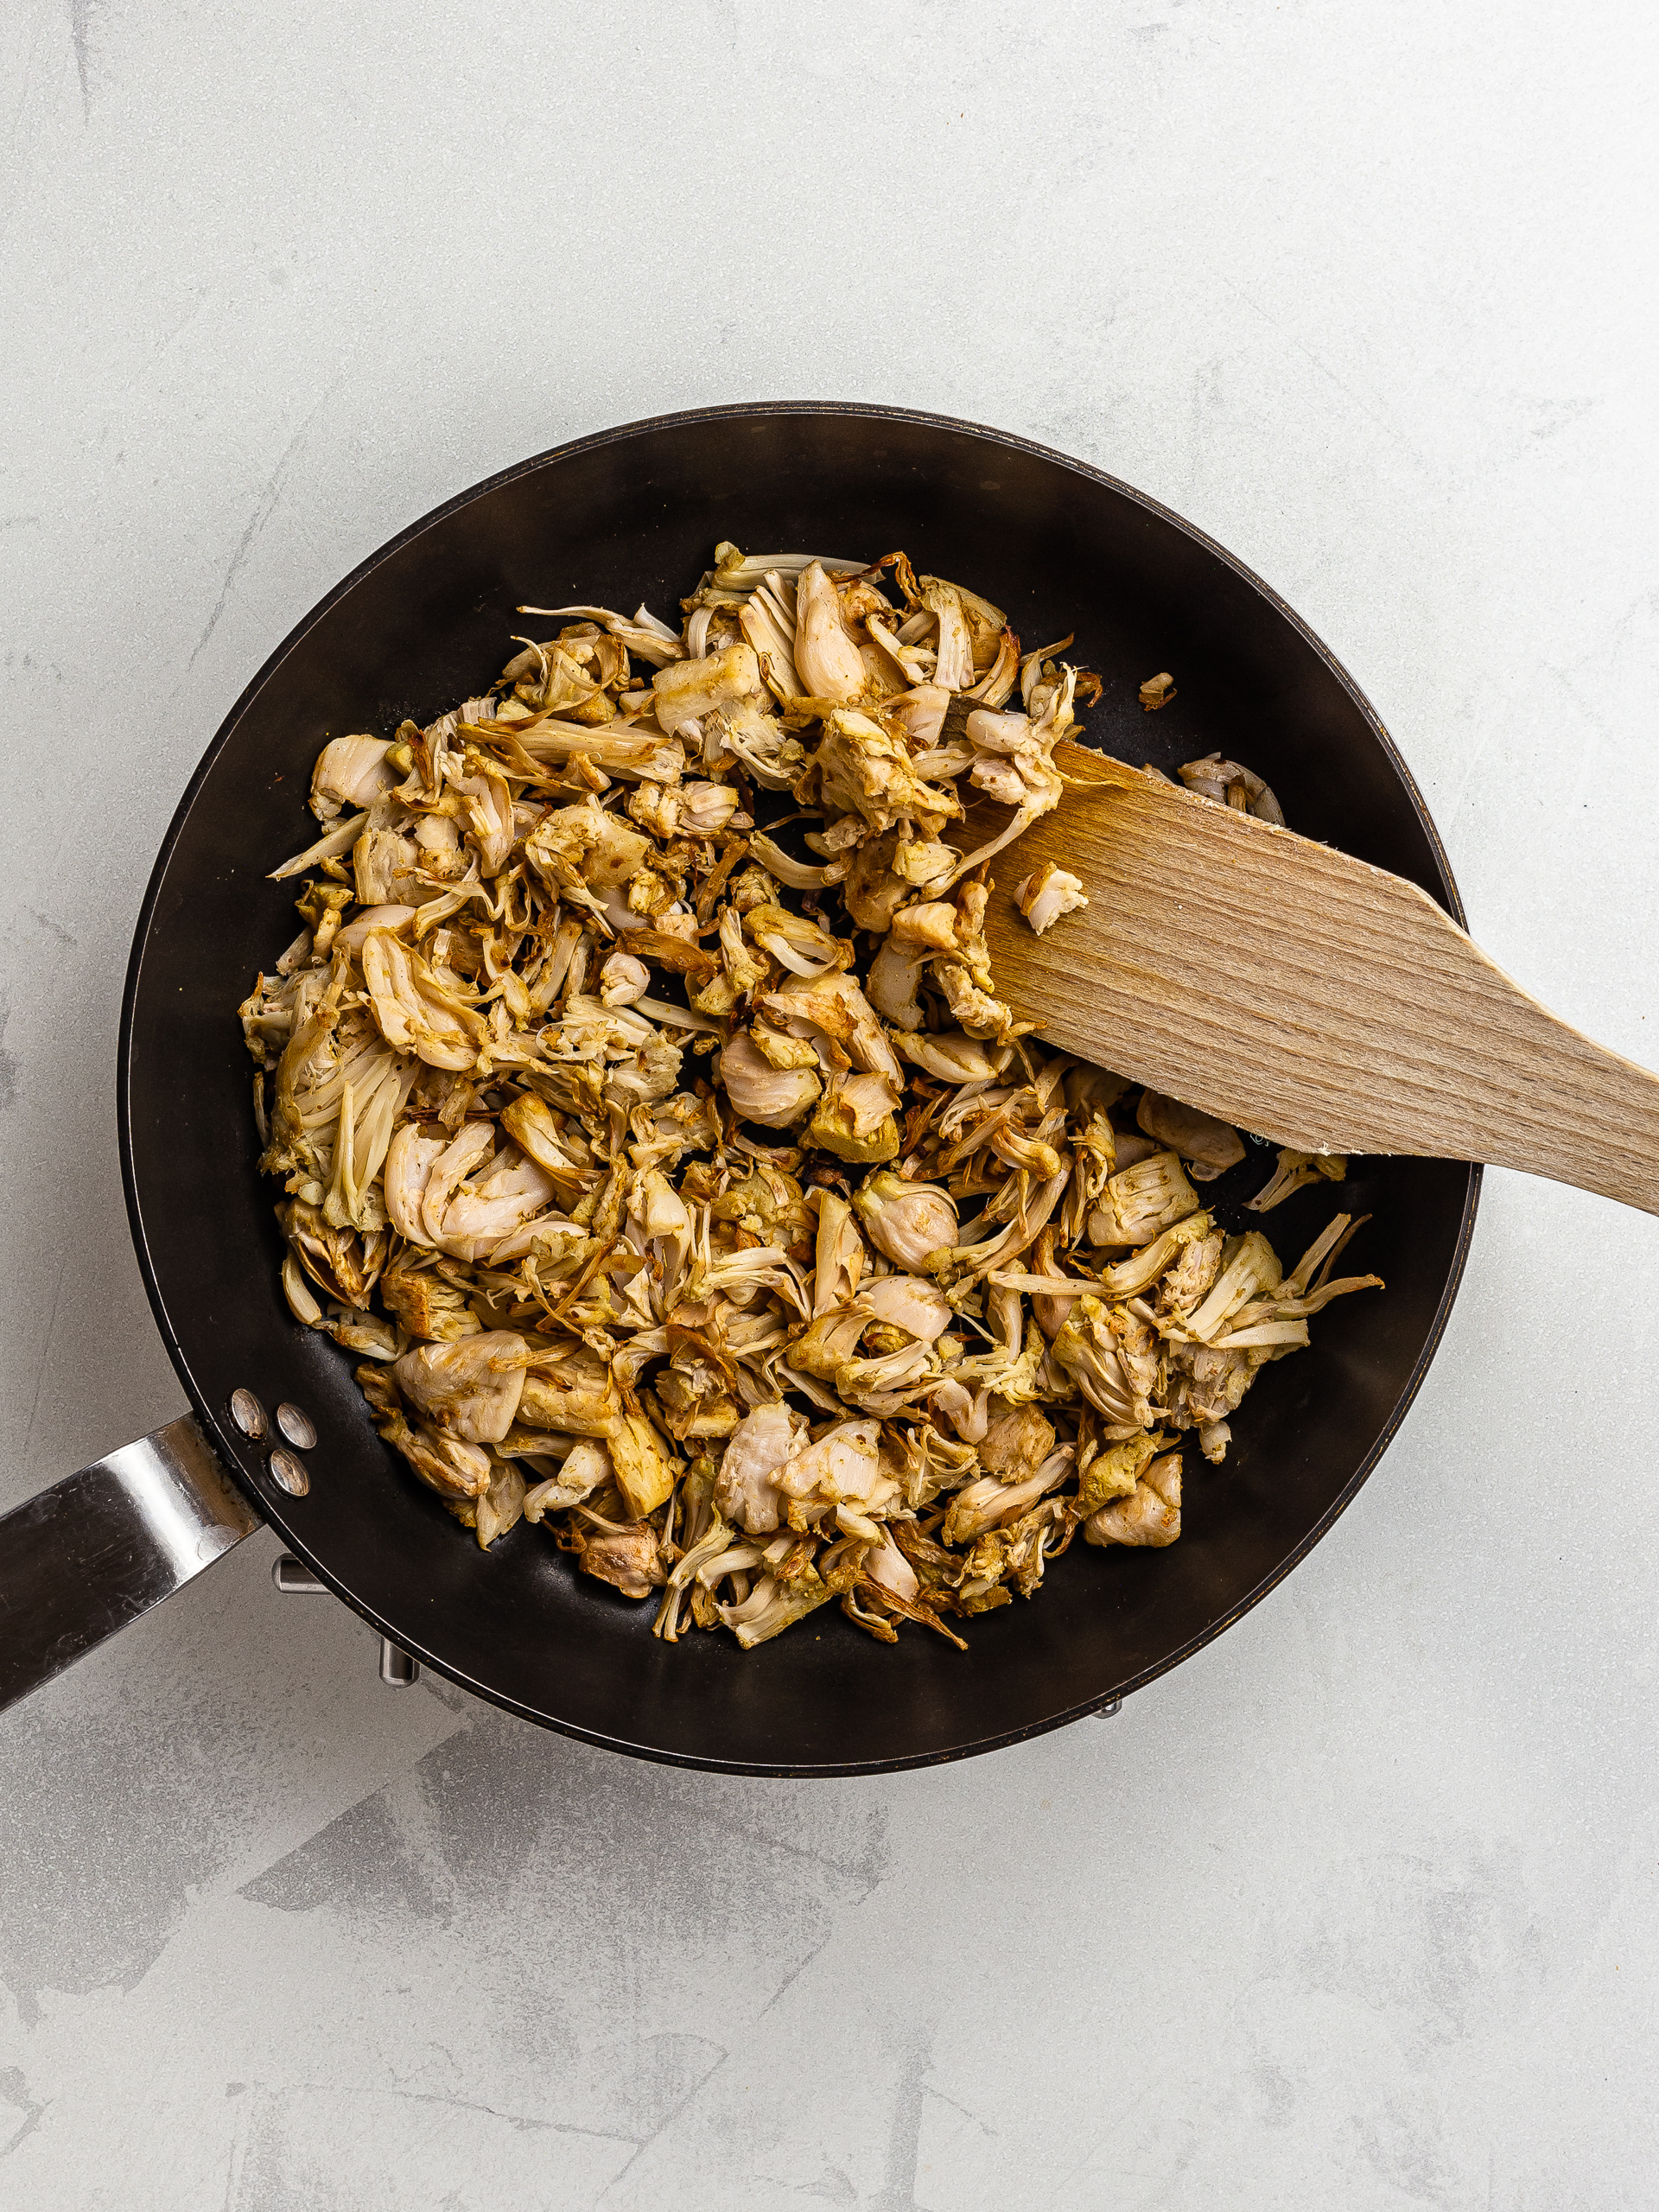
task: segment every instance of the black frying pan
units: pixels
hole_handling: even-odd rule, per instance
[[[1376,1464],[1420,1384],[1456,1294],[1473,1224],[1479,1168],[1412,1158],[1357,1161],[1340,1204],[1373,1217],[1354,1260],[1387,1278],[1387,1292],[1339,1301],[1316,1323],[1313,1350],[1267,1369],[1235,1422],[1236,1446],[1218,1471],[1189,1453],[1182,1541],[1166,1552],[1100,1553],[1074,1546],[1036,1599],[973,1621],[968,1655],[918,1630],[884,1648],[830,1609],[748,1656],[725,1635],[691,1633],[672,1649],[651,1637],[652,1612],[576,1573],[541,1530],[522,1524],[484,1554],[373,1433],[345,1353],[292,1321],[280,1292],[272,1188],[257,1177],[247,1062],[234,1007],[293,931],[293,890],[265,872],[315,834],[302,802],[323,733],[387,729],[484,689],[505,657],[518,603],[673,607],[727,537],[751,550],[810,549],[868,558],[895,549],[998,600],[1029,646],[1076,629],[1076,656],[1106,679],[1089,741],[1165,768],[1217,747],[1258,769],[1277,790],[1294,827],[1414,880],[1464,919],[1444,852],[1411,778],[1363,695],[1289,609],[1220,548],[1154,502],[1083,464],[1005,435],[899,410],[811,404],[715,409],[626,426],[530,460],[448,503],[384,547],[306,618],[257,676],[206,753],[161,850],[136,934],[120,1037],[120,1133],[131,1227],[156,1319],[206,1435],[232,1476],[198,1513],[187,1497],[215,1487],[211,1460],[181,1423],[162,1470],[119,1453],[0,1522],[0,1695],[26,1688],[174,1584],[254,1524],[245,1501],[345,1600],[416,1658],[525,1719],[642,1757],[748,1773],[842,1774],[943,1761],[1010,1743],[1094,1711],[1179,1662],[1257,1602],[1330,1527]],[[288,1497],[227,1412],[238,1388],[303,1408],[317,1427],[308,1495]],[[1333,1211],[1329,1186],[1293,1198],[1265,1224],[1288,1258]],[[1155,717],[1139,709],[1137,683],[1163,668],[1177,673],[1179,700]],[[1224,1209],[1264,1181],[1272,1155],[1256,1151],[1217,1192]],[[143,1541],[121,1520],[140,1492],[150,1497]]]

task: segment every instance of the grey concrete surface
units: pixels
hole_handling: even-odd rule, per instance
[[[264,11],[119,0],[15,0],[0,13],[4,433],[0,447],[5,778],[0,1088],[0,1505],[181,1409],[128,1249],[116,1169],[111,1066],[123,963],[150,855],[200,748],[269,647],[352,564],[432,503],[521,455],[605,423],[706,401],[778,395],[889,399],[1001,423],[1099,462],[1187,513],[1274,582],[1358,674],[1426,787],[1484,944],[1551,1005],[1635,1058],[1659,1061],[1653,728],[1659,680],[1653,22],[1630,3],[1195,0],[784,9],[733,0],[635,9],[301,0]],[[1354,1510],[1273,1599],[1122,1715],[953,1770],[834,1786],[725,1781],[625,1764],[527,1729],[437,1684],[383,1691],[366,1631],[332,1602],[277,1599],[264,1536],[0,1725],[0,2203],[22,2212],[500,2212],[593,2206],[732,2212],[822,2203],[915,2212],[1239,2207],[1615,2212],[1658,2202],[1656,1224],[1572,1192],[1494,1174],[1449,1338],[1407,1427]]]

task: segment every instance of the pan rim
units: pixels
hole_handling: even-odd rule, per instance
[[[337,1597],[373,1628],[461,1688],[525,1721],[603,1749],[667,1765],[729,1775],[825,1780],[931,1767],[1013,1746],[1098,1713],[1103,1704],[1133,1694],[1196,1654],[1265,1599],[1327,1534],[1368,1480],[1406,1419],[1441,1343],[1466,1268],[1483,1179],[1482,1165],[1470,1162],[1454,1250],[1423,1344],[1382,1427],[1338,1496],[1292,1550],[1237,1603],[1179,1646],[1104,1694],[1027,1725],[931,1751],[861,1761],[790,1762],[724,1759],[677,1751],[563,1720],[467,1675],[355,1596],[295,1531],[273,1518],[270,1503],[245,1473],[223,1414],[200,1388],[168,1311],[146,1230],[136,1165],[130,1097],[137,1004],[150,932],[172,858],[200,790],[252,702],[277,669],[342,599],[401,550],[467,505],[563,461],[664,430],[723,421],[824,416],[926,427],[1038,458],[1107,489],[1177,531],[1222,563],[1289,626],[1345,691],[1397,778],[1427,841],[1448,911],[1465,927],[1466,914],[1443,842],[1415,779],[1365,693],[1329,647],[1271,586],[1207,532],[1154,498],[1094,465],[1014,433],[947,415],[878,403],[813,399],[732,402],[645,417],[569,440],[494,473],[432,508],[378,546],[309,609],[271,652],[230,708],[184,788],[161,843],[139,906],[122,995],[117,1055],[118,1144],[128,1222],[144,1287],[162,1340],[196,1415],[238,1486],[259,1514]]]

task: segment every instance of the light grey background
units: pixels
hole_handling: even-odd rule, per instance
[[[111,1069],[123,965],[149,859],[193,764],[251,671],[336,577],[428,506],[521,455],[609,423],[707,401],[813,395],[895,401],[998,423],[1096,461],[1192,517],[1280,588],[1366,685],[1429,796],[1483,943],[1551,1005],[1634,1058],[1659,1061],[1653,716],[1659,690],[1653,26],[1640,5],[1369,0],[601,7],[313,0],[264,10],[118,0],[14,0],[0,12],[5,319],[0,522],[4,665],[2,1504],[181,1410],[129,1251],[116,1169]],[[949,1770],[839,1785],[738,1783],[620,1763],[514,1723],[440,1685],[382,1690],[368,1634],[332,1601],[276,1599],[265,1536],[0,1726],[0,2202],[36,2212],[871,2207],[887,2212],[1096,2208],[1640,2208],[1656,2202],[1656,1224],[1585,1195],[1494,1173],[1447,1342],[1404,1432],[1357,1504],[1286,1588],[1121,1716]]]

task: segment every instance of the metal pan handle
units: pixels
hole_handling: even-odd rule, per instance
[[[188,1415],[79,1471],[0,1518],[0,1711],[48,1681],[98,1644],[168,1597],[263,1524],[232,1480],[194,1420]]]

